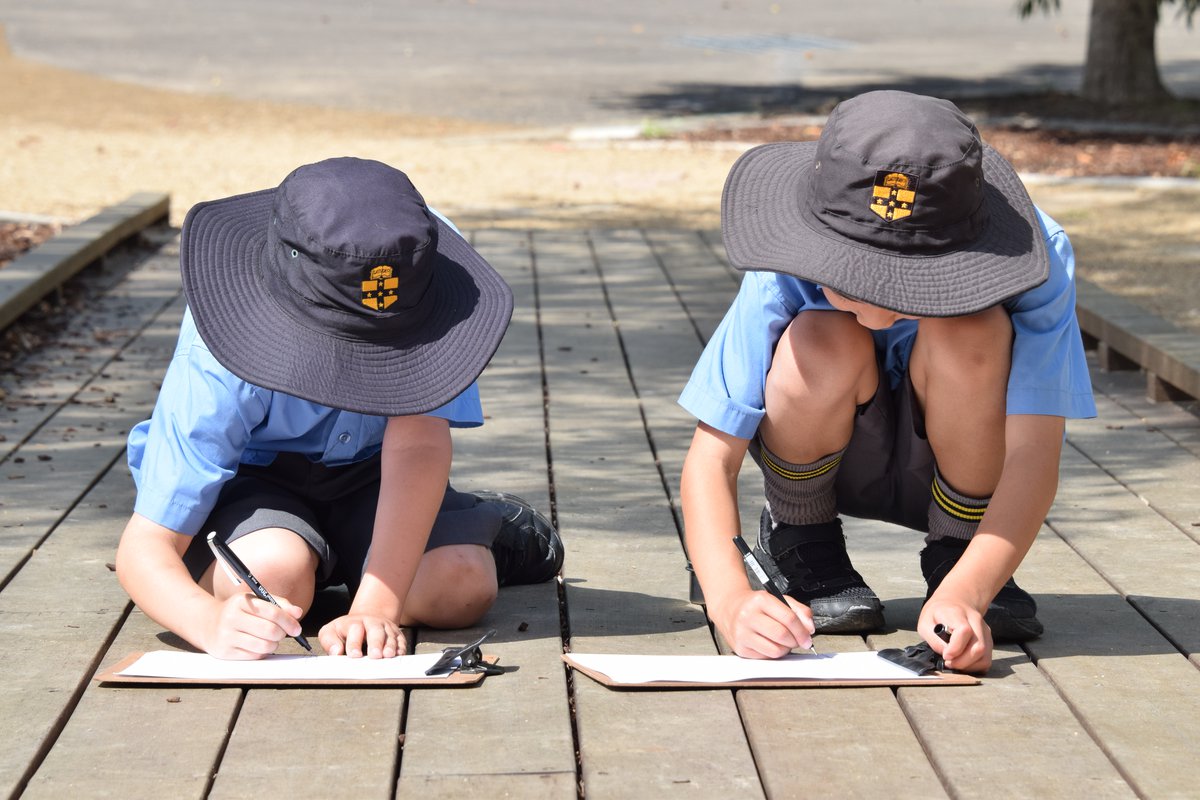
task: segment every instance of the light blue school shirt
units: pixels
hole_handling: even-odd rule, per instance
[[[705,348],[678,402],[696,418],[727,434],[751,439],[764,415],[764,386],[776,344],[793,317],[806,309],[833,310],[819,285],[780,273],[747,272],[732,305]],[[1012,362],[1007,391],[1007,413],[1086,418],[1096,415],[1089,374],[1075,312],[1074,260],[1072,248],[1062,227],[1038,209],[1038,215],[1050,259],[1050,275],[1043,284],[1003,302],[1014,327]],[[888,329],[873,332],[877,350],[883,354],[884,371],[893,386],[898,385],[906,370],[919,323],[915,320],[900,320]]]
[[[225,482],[235,474],[240,464],[267,465],[280,453],[298,453],[332,467],[367,459],[380,451],[387,418],[334,409],[246,382],[221,365],[198,334],[189,308],[185,313],[179,337],[151,418],[133,427],[128,440],[128,462],[138,489],[134,511],[171,530],[194,536],[210,513]],[[428,415],[447,419],[452,427],[474,427],[484,423],[477,383],[473,383],[463,393]]]

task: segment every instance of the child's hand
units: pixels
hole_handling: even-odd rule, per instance
[[[979,612],[970,606],[946,600],[939,600],[936,594],[922,609],[917,629],[935,651],[941,654],[947,667],[962,672],[983,673],[991,667],[993,643],[990,629]],[[940,623],[951,632],[949,642],[945,642],[933,632],[934,626]]]
[[[780,658],[796,648],[809,649],[815,629],[810,608],[790,599],[787,607],[766,591],[755,591],[747,589],[732,596],[718,609],[708,606],[720,631],[736,655],[748,658]]]
[[[322,627],[319,633],[319,641],[329,655],[347,655],[351,657],[390,658],[406,654],[407,642],[399,626],[386,617],[363,614],[349,614],[333,620]]]
[[[300,620],[304,611],[281,597],[276,597],[279,607],[245,593],[231,596],[222,602],[205,650],[215,657],[231,660],[254,660],[273,653],[282,639],[301,634]]]

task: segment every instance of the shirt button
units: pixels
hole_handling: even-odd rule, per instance
[[[344,444],[349,443],[351,439],[351,434],[347,432],[342,432],[338,437],[339,441]]]

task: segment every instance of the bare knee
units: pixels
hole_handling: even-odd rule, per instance
[[[414,624],[437,628],[459,628],[473,626],[490,608],[495,601],[498,590],[494,560],[488,549],[478,545],[453,545],[433,549],[424,554],[405,604],[404,624]]]
[[[778,343],[766,381],[768,407],[772,399],[782,403],[822,401],[835,402],[849,398],[854,402],[865,402],[873,392],[876,376],[873,342],[870,332],[856,322],[852,315],[831,311],[805,311],[795,317]]]
[[[856,405],[869,401],[877,389],[878,375],[871,333],[848,314],[830,311],[803,311],[793,320],[778,343],[766,380],[764,394],[766,415],[760,424],[759,433],[772,451],[790,461],[806,463],[843,448],[851,436]]]
[[[320,560],[308,543],[293,531],[280,528],[269,528],[252,532],[230,542],[230,547],[251,573],[273,596],[281,597],[307,611],[310,607],[315,593],[316,571]],[[206,575],[213,595],[220,599],[249,591],[249,587],[234,584],[219,565],[214,565]]]
[[[970,396],[1002,394],[1006,388],[1010,369],[1013,331],[1010,318],[1002,307],[996,306],[975,314],[962,317],[921,319],[909,371],[919,395],[926,386],[951,387],[956,394]]]

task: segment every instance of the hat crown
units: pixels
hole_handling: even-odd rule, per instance
[[[983,148],[976,126],[952,102],[893,90],[865,93],[839,104],[830,115],[817,146],[807,205],[816,223],[834,234],[862,245],[910,255],[938,254],[957,249],[975,240],[987,225],[982,164]]]
[[[430,283],[437,249],[438,225],[421,196],[404,173],[380,162],[354,158],[336,158],[300,167],[285,178],[276,193],[264,262],[265,278],[278,289],[277,298],[294,297],[293,309],[302,317],[311,317],[322,328],[368,338],[384,336],[400,317],[418,305]],[[329,325],[331,312],[338,317],[337,325]]]

